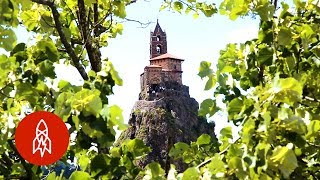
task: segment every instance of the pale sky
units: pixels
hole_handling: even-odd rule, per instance
[[[123,109],[123,113],[126,123],[129,117],[130,112],[136,100],[137,102],[140,89],[140,75],[143,71],[144,67],[149,64],[149,51],[150,31],[154,30],[158,18],[160,25],[167,34],[168,53],[172,54],[181,58],[185,59],[182,66],[183,70],[183,83],[190,87],[190,95],[200,103],[205,99],[213,96],[213,91],[204,91],[204,81],[197,75],[199,66],[201,61],[209,61],[216,64],[219,55],[219,51],[225,48],[226,44],[243,42],[257,37],[259,19],[245,18],[240,18],[235,21],[231,21],[227,17],[217,14],[210,18],[201,16],[197,19],[193,19],[192,15],[184,15],[166,10],[159,12],[159,8],[162,1],[139,1],[127,7],[127,18],[141,21],[142,22],[154,22],[145,28],[141,28],[139,23],[131,22],[124,22],[124,30],[122,35],[110,41],[108,47],[102,49],[103,58],[109,58],[124,81],[123,86],[114,88],[114,95],[110,96],[110,104],[117,104]],[[71,81],[76,81],[81,78],[77,72],[58,65],[56,69],[58,79],[63,79]],[[219,133],[220,129],[227,125],[226,117],[222,118],[212,118],[216,123],[216,134]],[[18,42],[26,42],[30,36],[24,31],[19,28],[17,32]]]

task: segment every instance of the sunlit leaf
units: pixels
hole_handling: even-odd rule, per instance
[[[292,149],[290,149],[287,147],[281,147],[279,146],[274,150],[272,155],[270,159],[272,164],[279,168],[279,169],[285,178],[288,178],[293,171],[298,167],[297,160],[297,159]]]
[[[90,180],[94,178],[91,178],[89,174],[87,172],[81,171],[76,171],[72,173],[70,177],[70,180],[79,180],[77,179]]]

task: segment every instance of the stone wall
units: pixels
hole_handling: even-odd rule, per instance
[[[181,60],[171,59],[168,58],[168,59],[151,60],[150,59],[150,64],[153,65],[158,65],[162,67],[162,69],[176,71],[182,71],[181,62]]]
[[[155,86],[152,86],[152,85],[144,87],[144,89],[142,89],[139,96],[139,100],[144,100],[151,101],[158,100],[164,97],[175,97],[177,96],[190,97],[189,92],[189,87],[181,84],[177,82],[173,81],[165,81],[167,82],[163,82]]]

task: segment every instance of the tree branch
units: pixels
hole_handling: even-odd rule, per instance
[[[78,0],[78,7],[79,9],[78,14],[79,12],[78,18],[80,19],[78,19],[81,29],[83,40],[85,43],[85,45],[88,55],[92,70],[96,71],[94,72],[99,72],[101,69],[101,53],[97,44],[95,45],[93,45],[91,36],[91,32],[89,30],[89,22],[88,23],[87,19],[89,20],[89,17],[86,16],[86,11],[85,7],[84,0]]]
[[[98,34],[98,27],[97,29],[96,25],[98,22],[99,13],[98,10],[98,0],[96,0],[96,3],[94,3],[93,11],[94,15],[93,14],[94,18],[94,23],[93,23],[94,25],[93,30],[94,28],[94,33],[95,37],[96,37],[100,36]]]
[[[15,153],[19,158],[21,161],[21,163],[26,171],[27,177],[31,179],[32,177],[33,179],[33,173],[29,164],[26,163],[26,162],[21,156],[17,150],[14,144],[13,143],[13,139],[12,141],[11,139],[7,141],[10,147]]]
[[[87,73],[86,73],[84,68],[80,63],[80,61],[77,56],[72,47],[69,43],[62,29],[62,25],[59,19],[60,15],[54,3],[55,2],[53,2],[46,0],[31,0],[34,2],[45,5],[49,6],[52,12],[53,17],[55,24],[55,29],[57,30],[60,37],[60,39],[68,54],[72,60],[73,63],[84,80],[87,80],[88,78]]]

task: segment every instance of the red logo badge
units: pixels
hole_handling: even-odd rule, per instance
[[[52,113],[43,111],[39,111],[28,115],[20,122],[16,130],[15,135],[15,143],[18,151],[23,158],[30,163],[37,165],[48,165],[53,163],[59,160],[66,152],[68,147],[69,141],[69,133],[67,128],[64,122],[56,115]]]

